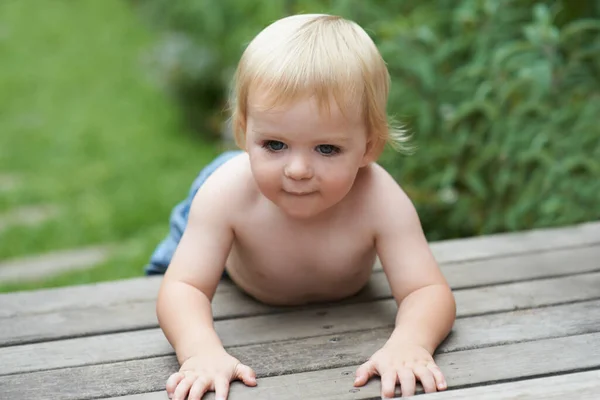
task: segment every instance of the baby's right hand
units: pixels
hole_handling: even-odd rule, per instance
[[[200,400],[207,391],[215,391],[216,396],[216,400],[226,400],[228,395],[230,382],[234,380],[241,380],[248,386],[256,386],[256,381],[255,372],[249,367],[243,364],[238,360],[230,355],[223,349],[218,349],[188,358],[181,366],[180,371],[170,376],[166,384],[166,388],[169,398],[176,400],[185,400],[187,395],[188,400]]]

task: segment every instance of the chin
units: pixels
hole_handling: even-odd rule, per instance
[[[310,209],[292,208],[287,207],[285,208],[280,208],[287,216],[293,219],[303,220],[304,219],[309,219],[318,215],[320,211]]]

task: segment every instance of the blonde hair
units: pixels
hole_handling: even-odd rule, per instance
[[[357,24],[337,16],[309,14],[287,17],[279,20],[268,26],[251,41],[242,56],[235,74],[232,97],[232,122],[236,143],[241,148],[245,148],[245,133],[249,94],[258,87],[266,91],[270,106],[284,105],[307,96],[315,96],[320,108],[328,109],[332,96],[344,116],[352,112],[351,108],[358,104],[361,108],[369,136],[369,151],[374,159],[380,155],[387,143],[398,149],[400,144],[406,141],[403,130],[393,126],[386,112],[390,83],[390,78],[386,65],[375,44],[364,30]]]

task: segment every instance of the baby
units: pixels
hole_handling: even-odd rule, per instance
[[[204,169],[193,185],[189,197],[173,210],[171,235],[156,249],[146,273],[165,273],[157,301],[157,314],[161,328],[174,349],[182,368],[165,383],[170,398],[198,400],[208,391],[215,391],[217,400],[227,399],[231,380],[241,380],[248,386],[257,385],[254,371],[227,353],[213,327],[211,301],[224,272],[246,293],[265,303],[275,305],[294,305],[339,300],[356,294],[368,283],[375,259],[378,255],[398,306],[395,328],[387,343],[356,371],[355,387],[364,385],[373,375],[381,376],[382,397],[393,397],[397,382],[404,396],[414,394],[417,379],[428,393],[447,388],[446,380],[431,355],[451,330],[455,317],[455,300],[429,249],[414,206],[395,180],[375,163],[386,144],[399,144],[402,140],[401,131],[392,127],[386,115],[390,75],[372,39],[355,23],[332,15],[299,15],[282,19],[265,28],[247,47],[236,71],[232,121],[237,143],[243,151],[225,153]]]

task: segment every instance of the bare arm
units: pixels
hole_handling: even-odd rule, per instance
[[[385,272],[388,278],[394,298],[399,305],[395,328],[390,340],[414,343],[420,345],[432,354],[451,329],[455,320],[456,308],[454,297],[429,248],[414,206],[405,194],[399,188],[386,197],[387,219],[382,223],[376,239],[377,250]]]
[[[222,348],[222,344],[214,329],[211,307],[211,301],[221,277],[233,238],[233,230],[228,224],[222,197],[212,187],[208,187],[198,193],[192,204],[187,227],[166,273],[158,295],[157,312],[159,323],[168,340],[174,348],[180,364],[203,349]]]
[[[449,333],[455,320],[456,309],[454,297],[431,252],[424,235],[415,209],[409,199],[388,174],[379,169],[371,192],[375,203],[370,209],[371,219],[375,224],[375,244],[394,297],[399,306],[394,331],[385,345],[357,370],[355,386],[363,386],[371,376],[377,374],[381,376],[382,398],[393,398],[396,383],[400,382],[403,397],[415,394],[416,380],[421,381],[426,393],[447,389],[447,384],[443,374],[433,359],[433,354],[441,342]]]

